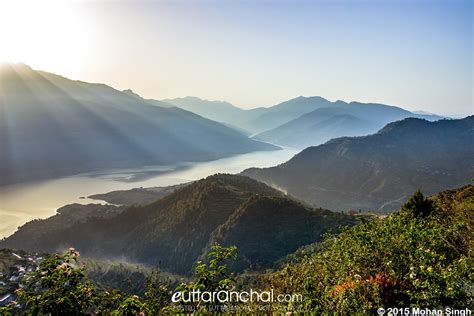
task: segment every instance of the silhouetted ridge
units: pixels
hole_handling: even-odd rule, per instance
[[[155,107],[135,94],[123,93],[103,84],[94,84],[72,80],[42,71],[33,71],[30,67],[19,64],[6,64],[0,72],[0,85],[2,89],[0,96],[1,113],[0,118],[0,185],[76,174],[104,169],[132,168],[148,165],[174,164],[185,161],[206,161],[259,150],[274,150],[279,148],[272,145],[252,140],[236,130],[184,110],[158,102]]]

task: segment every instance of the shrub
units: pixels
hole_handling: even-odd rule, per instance
[[[417,191],[399,211],[383,219],[378,219],[347,229],[339,235],[329,237],[318,247],[319,251],[304,258],[298,262],[289,264],[269,277],[270,284],[278,291],[284,293],[303,293],[304,301],[298,309],[325,312],[337,311],[343,313],[352,313],[356,312],[373,313],[377,308],[398,306],[427,307],[447,306],[464,308],[472,302],[473,271],[470,247],[472,235],[468,220],[464,217],[449,215]]]

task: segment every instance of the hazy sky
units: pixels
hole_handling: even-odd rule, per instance
[[[242,107],[269,106],[300,95],[318,95],[334,100],[378,102],[401,106],[408,109],[430,111],[442,114],[459,115],[473,114],[473,1],[186,1],[38,1],[0,0],[0,60],[22,61],[36,68],[58,73],[74,79],[106,83],[118,89],[130,88],[145,97],[157,99],[191,95],[214,100],[225,100]]]

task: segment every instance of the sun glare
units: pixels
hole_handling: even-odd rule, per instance
[[[82,15],[79,7],[70,1],[43,1],[33,0],[29,1],[15,0],[0,0],[0,62],[22,62],[28,64],[34,68],[67,74],[75,74],[79,72],[85,63],[92,46],[92,32],[88,32],[90,27]]]

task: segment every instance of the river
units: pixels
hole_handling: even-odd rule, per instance
[[[177,166],[149,166],[135,169],[119,170],[105,170],[98,172],[67,177],[0,187],[0,238],[6,237],[16,231],[17,227],[33,219],[53,216],[58,208],[67,204],[76,203],[86,204],[100,202],[85,197],[95,194],[141,187],[151,187],[172,185],[200,179],[216,173],[238,173],[249,167],[268,167],[277,165],[286,161],[296,154],[297,150],[289,148],[277,151],[254,152],[208,162],[203,162]]]

